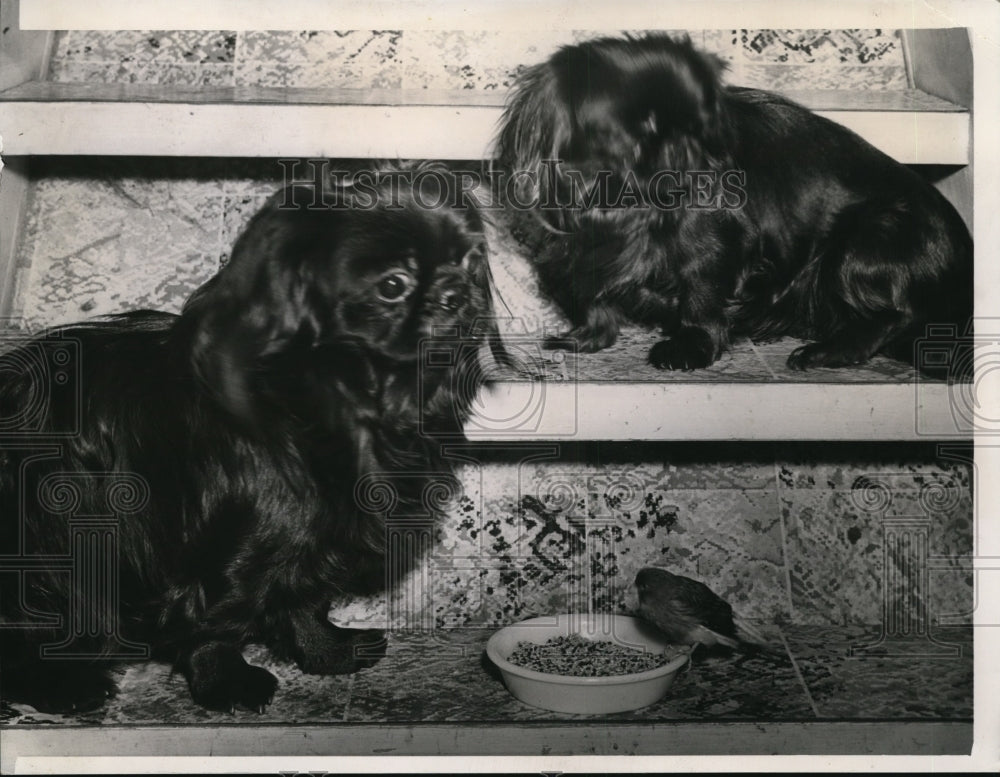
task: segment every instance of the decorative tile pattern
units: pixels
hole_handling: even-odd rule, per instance
[[[222,215],[219,242],[218,265],[225,264],[228,260],[236,240],[253,215],[261,209],[270,195],[270,192],[256,193],[251,192],[242,194],[225,194],[222,199]]]
[[[115,159],[52,161],[40,163],[41,173],[32,186],[32,203],[23,234],[19,263],[27,269],[18,293],[18,311],[30,326],[38,328],[141,307],[178,311],[191,292],[215,273],[221,259],[226,258],[236,234],[270,192],[279,186],[282,170],[272,159],[248,162],[221,160],[149,160]]]
[[[555,51],[558,46],[572,42],[571,33],[552,31],[521,31],[514,33],[507,31],[407,31],[403,36],[401,61],[404,85],[408,88],[506,90],[512,85],[514,75],[521,66],[542,61]]]
[[[908,82],[905,69],[902,65],[887,65],[843,66],[832,68],[814,68],[809,66],[777,64],[773,65],[741,64],[738,85],[771,91],[808,90],[812,89],[882,91],[908,89]]]
[[[926,655],[850,657],[850,646],[869,643],[879,636],[872,628],[795,627],[768,630],[768,638],[789,648],[792,653],[739,653],[699,650],[663,699],[644,709],[602,716],[555,713],[522,704],[507,692],[499,673],[483,653],[492,629],[474,629],[392,634],[385,659],[350,676],[322,677],[302,674],[293,665],[272,660],[262,648],[253,645],[245,651],[248,661],[268,669],[280,679],[274,703],[262,714],[239,710],[233,715],[205,711],[192,702],[183,679],[158,662],[135,665],[120,673],[120,693],[102,710],[75,716],[41,715],[26,705],[0,704],[0,721],[5,725],[31,724],[66,725],[132,724],[167,725],[362,723],[604,721],[609,723],[675,721],[866,719],[919,720],[970,718],[972,713],[972,642],[970,629],[944,629],[934,635],[939,644],[958,647],[958,652],[947,658]]]
[[[60,66],[55,80],[67,82],[145,84],[187,86],[229,86],[233,84],[234,72],[232,64],[196,64],[132,63],[68,62]]]
[[[336,86],[348,88],[397,88],[403,85],[398,59],[399,47],[403,33],[399,31],[372,31],[241,32],[235,75],[237,85],[280,87],[313,87]]]
[[[633,581],[640,567],[660,563],[703,581],[728,600],[743,617],[785,622],[789,617],[780,521],[776,512],[773,464],[710,459],[707,452],[655,464],[655,459],[605,460],[599,465],[583,463],[598,452],[594,446],[582,461],[537,462],[514,466],[487,462],[482,466],[483,502],[474,501],[475,486],[457,503],[440,528],[438,542],[420,567],[403,580],[387,604],[382,598],[341,603],[332,615],[338,622],[373,625],[420,623],[437,628],[500,625],[535,615],[556,612],[632,611],[637,605]],[[471,466],[459,472],[465,485],[479,476]],[[386,606],[398,617],[390,619]]]
[[[920,460],[921,451],[911,449],[902,460],[844,464],[784,465],[779,470],[778,499],[785,531],[794,623],[882,623],[886,613],[930,619],[930,624],[968,622],[973,599],[971,566],[973,515],[968,466],[956,461]],[[928,571],[926,585],[907,576],[907,568]]]
[[[25,231],[25,247],[30,256],[31,275],[20,302],[25,319],[34,326],[73,322],[86,317],[145,307],[176,311],[191,292],[213,275],[217,268],[218,237],[217,224],[222,215],[217,185],[179,181],[141,182],[108,179],[101,181],[61,180],[40,181],[35,188],[35,206]]]
[[[54,69],[68,62],[107,62],[140,63],[150,62],[200,64],[233,63],[237,42],[237,33],[228,31],[204,31],[182,30],[160,31],[87,31],[73,30],[61,32],[58,37],[52,61]],[[54,70],[53,75],[58,75],[58,70]]]
[[[243,85],[284,87],[408,88],[506,90],[520,68],[543,61],[560,46],[622,32],[618,30],[429,31],[355,31],[71,31],[59,33],[51,68],[52,80],[191,85]],[[696,46],[721,57],[728,64],[727,82],[772,89],[802,88],[899,89],[907,85],[901,43],[897,30],[666,30],[676,36],[689,35]]]
[[[869,64],[878,62],[902,65],[902,50],[897,31],[869,30],[856,30],[740,30],[740,40],[744,54],[748,61],[767,63],[812,64]]]
[[[786,631],[787,639],[820,716],[824,718],[877,719],[905,718],[909,719],[948,718],[970,719],[972,715],[973,649],[972,628],[949,628],[933,632],[934,641],[913,641],[912,654],[895,656],[851,655],[851,649],[878,642],[878,629],[864,628],[799,627]],[[955,654],[944,656],[945,648],[955,648]]]

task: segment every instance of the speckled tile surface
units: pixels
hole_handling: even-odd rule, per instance
[[[322,676],[304,674],[291,663],[275,661],[262,646],[252,645],[245,649],[244,656],[252,664],[266,668],[280,680],[280,690],[263,716],[240,709],[234,715],[204,709],[192,701],[185,678],[163,662],[147,662],[120,668],[115,674],[119,692],[103,708],[79,715],[42,714],[27,705],[4,703],[0,707],[0,723],[41,723],[97,725],[224,725],[244,722],[331,723],[343,721],[347,712],[352,686],[358,675]]]
[[[143,307],[177,312],[191,293],[217,271],[220,261],[226,258],[235,235],[269,193],[279,186],[282,171],[272,159],[245,163],[197,160],[80,159],[39,163],[40,173],[33,186],[32,201],[22,239],[19,261],[26,277],[19,292],[18,313],[32,329]]]
[[[118,30],[114,31],[72,30],[58,33],[52,60],[53,76],[58,77],[60,67],[65,63],[78,62],[108,62],[137,63],[148,62],[200,64],[233,63],[237,39],[236,33],[225,31],[198,31],[186,30],[152,31]]]
[[[398,61],[402,32],[389,30],[366,31],[245,32],[240,34],[236,60],[235,84],[280,87],[339,86],[349,88],[398,88],[403,85],[402,74]]]
[[[914,461],[915,457],[890,464],[890,460],[837,466],[830,464],[782,464],[778,480],[778,500],[784,526],[793,621],[838,624],[881,621],[884,609],[930,620],[930,624],[969,622],[973,599],[973,579],[971,568],[973,517],[968,465],[952,461]],[[914,562],[929,573],[926,582],[905,584],[901,571]],[[887,537],[903,534],[898,544]]]
[[[902,48],[896,32],[890,30],[864,29],[816,30],[741,30],[739,36],[741,47],[747,60],[757,62],[795,64],[866,64],[888,61],[898,65],[902,65]]]
[[[822,627],[801,627],[787,633],[788,642],[820,717],[853,719],[934,718],[972,718],[972,682],[973,636],[971,628],[936,629],[928,640],[909,639],[906,648],[910,653],[893,656],[851,655],[852,650],[878,641],[880,630],[869,627],[838,628]]]
[[[632,581],[641,566],[661,563],[703,580],[731,601],[743,616],[785,620],[789,615],[780,524],[775,508],[773,465],[719,461],[648,462],[637,458],[631,461],[591,463],[567,461],[514,466],[488,462],[482,466],[483,498],[478,504],[467,493],[446,518],[429,558],[401,584],[396,595],[351,602],[333,610],[337,618],[349,623],[382,626],[389,622],[432,622],[438,627],[461,625],[498,625],[545,612],[631,610],[637,605]],[[459,473],[464,484],[478,476],[471,466]]]
[[[67,180],[39,181],[35,191],[35,205],[25,231],[26,249],[33,254],[30,279],[23,299],[24,315],[35,326],[69,322],[92,315],[142,307],[174,310],[217,270],[218,223],[223,210],[218,184],[178,181],[142,182],[106,179],[99,181]]]
[[[850,657],[849,648],[877,636],[878,628],[762,627],[776,643],[787,645],[787,651],[751,654],[697,651],[693,663],[679,674],[668,695],[653,705],[636,711],[596,716],[548,712],[522,703],[508,693],[497,670],[484,655],[491,629],[391,633],[387,656],[374,666],[349,676],[323,677],[302,674],[292,665],[275,662],[258,646],[246,650],[248,660],[273,672],[281,683],[273,704],[261,715],[239,709],[234,715],[204,711],[190,700],[183,678],[170,672],[166,664],[133,665],[119,675],[120,692],[104,709],[78,716],[44,715],[23,704],[0,703],[0,722],[6,725],[165,725],[460,722],[464,723],[593,720],[620,722],[755,720],[875,719],[912,720],[972,718],[972,629],[946,629],[935,635],[940,642],[960,647],[951,658],[912,655],[904,657]]]
[[[807,89],[844,89],[845,81],[858,90],[877,91],[901,90],[907,88],[908,84],[905,68],[895,65],[882,66],[876,65],[853,66],[845,65],[827,69],[817,68],[813,69],[798,65],[775,64],[771,65],[745,64],[740,69],[739,85],[754,88],[780,92]]]
[[[742,616],[794,623],[840,624],[878,622],[883,618],[883,591],[892,603],[913,595],[934,623],[967,623],[972,606],[972,501],[967,465],[938,459],[929,447],[869,446],[679,446],[592,445],[554,447],[558,460],[511,463],[485,455],[482,465],[467,465],[458,471],[465,493],[445,518],[427,559],[388,596],[340,603],[333,611],[337,620],[358,625],[433,624],[436,628],[501,624],[546,612],[628,610],[636,606],[632,580],[642,565],[661,564],[698,579],[729,600]],[[916,594],[890,580],[911,556],[887,547],[882,518],[917,516],[920,536],[927,536],[927,582]],[[852,485],[862,476],[888,485],[894,510],[874,511]]]
[[[437,721],[509,721],[606,720],[610,722],[732,719],[809,719],[814,715],[809,700],[787,656],[710,654],[697,657],[689,669],[680,673],[668,695],[654,705],[635,711],[594,716],[556,713],[522,703],[507,692],[501,677],[483,653],[489,631],[449,632],[446,643],[429,647],[427,637],[400,637],[401,650],[365,673],[357,675],[347,719],[370,722]],[[449,687],[463,688],[462,692],[448,692]]]
[[[506,90],[512,85],[514,75],[521,66],[542,61],[561,45],[573,42],[573,35],[569,32],[529,30],[515,33],[508,31],[406,31],[403,41],[401,61],[404,83],[407,87],[485,90]]]
[[[804,371],[795,370],[787,367],[787,360],[792,350],[803,342],[789,337],[755,346],[756,354],[766,365],[773,377],[784,382],[813,382],[817,380],[828,380],[832,382],[859,383],[910,381],[916,380],[916,373],[912,367],[903,362],[880,355],[875,356],[866,364],[853,366],[848,370],[836,368],[814,368]]]
[[[798,677],[789,656],[760,653],[749,655],[724,651],[700,654],[696,651],[694,659],[688,671],[679,675],[669,695],[643,712],[654,720],[688,719],[703,720],[723,719],[734,720],[747,719],[754,720],[785,719],[808,720],[814,717],[813,706]]]
[[[70,31],[59,34],[51,71],[53,80],[127,83],[243,85],[289,87],[337,86],[363,88],[446,88],[480,90],[506,89],[520,67],[542,61],[561,45],[621,32],[617,30],[437,31],[355,30],[349,31]],[[777,88],[831,84],[839,88],[896,90],[907,82],[901,44],[896,30],[864,30],[670,30],[674,34],[689,34],[696,45],[717,54],[730,65],[727,80],[733,84]]]

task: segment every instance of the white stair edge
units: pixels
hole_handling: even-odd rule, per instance
[[[592,754],[654,756],[673,755],[824,754],[892,753],[933,755],[968,753],[973,737],[972,721],[941,720],[755,721],[630,721],[610,724],[605,720],[416,723],[256,724],[243,713],[237,713],[231,725],[169,726],[123,725],[8,727],[3,731],[4,747],[0,754],[1,773],[84,773],[101,773],[187,770],[204,773],[244,771],[229,759],[235,756],[253,757],[253,772],[316,768],[316,758],[325,758],[322,768],[353,772],[359,762],[349,756],[450,756],[455,764],[471,758],[471,772],[482,768],[482,756],[520,756]]]
[[[22,0],[21,29],[136,30],[324,30],[383,29],[391,23],[392,29],[453,30],[605,30],[612,32],[624,29],[714,29],[722,27],[780,28],[805,28],[878,26],[884,28],[957,26],[983,18],[983,13],[976,14],[977,3],[952,3],[944,12],[939,3],[885,2],[867,6],[863,3],[774,3],[763,0],[735,3],[722,0],[674,5],[657,0],[634,0],[614,5],[598,0],[541,3],[536,0],[505,0],[501,3],[455,3],[448,0],[362,0],[350,4],[337,0],[240,0],[238,11],[229,0],[174,0],[170,2],[138,3],[133,0],[100,0],[98,13],[92,5],[75,0]]]
[[[5,155],[96,155],[119,156],[386,158],[473,160],[488,157],[503,109],[495,106],[386,105],[338,105],[85,101],[0,101],[0,131]],[[966,112],[876,111],[816,111],[850,128],[900,163],[965,165],[969,162],[970,116]]]
[[[971,438],[975,419],[969,411],[971,384],[917,383],[872,384],[814,383],[646,383],[500,382],[483,391],[464,430],[471,441],[573,440],[698,441],[861,440],[906,441]]]

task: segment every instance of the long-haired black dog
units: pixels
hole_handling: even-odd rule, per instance
[[[959,337],[969,333],[973,288],[971,235],[951,204],[919,175],[880,152],[852,132],[770,92],[723,86],[721,61],[663,33],[641,37],[603,38],[562,48],[547,61],[522,72],[508,101],[498,138],[497,155],[519,207],[533,206],[535,260],[543,286],[561,306],[574,327],[565,336],[584,352],[613,345],[623,319],[660,327],[669,338],[654,344],[648,359],[658,368],[693,369],[713,364],[735,333],[767,340],[786,335],[815,340],[792,351],[787,363],[796,369],[864,363],[878,352],[913,362],[914,344],[931,324],[951,325]]]
[[[417,184],[397,175],[335,189],[336,198],[306,186],[290,186],[273,197],[239,236],[228,264],[190,298],[180,316],[141,311],[55,330],[4,354],[0,360],[0,498],[4,555],[1,561],[2,695],[48,711],[91,708],[115,691],[106,660],[143,651],[172,662],[187,678],[193,698],[208,709],[264,708],[278,684],[272,674],[243,660],[241,646],[259,640],[309,673],[345,673],[378,660],[386,645],[381,631],[337,629],[325,616],[335,594],[378,591],[385,582],[385,522],[355,498],[356,487],[366,479],[384,479],[398,501],[419,510],[429,484],[452,478],[441,440],[458,439],[485,371],[479,353],[487,342],[503,355],[491,316],[491,283],[481,220],[474,208],[429,207]],[[114,527],[104,535],[86,533],[95,516]],[[80,549],[75,543],[88,535],[111,545]]]

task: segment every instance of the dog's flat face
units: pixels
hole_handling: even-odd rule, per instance
[[[676,141],[685,136],[706,137],[712,124],[715,76],[707,64],[692,58],[693,53],[681,44],[656,36],[629,42],[616,39],[595,41],[552,58],[551,65],[573,118],[567,141],[561,150],[567,161],[592,160],[619,167],[625,164],[638,169],[660,163],[660,149],[664,142]]]
[[[719,104],[721,60],[694,50],[689,41],[675,41],[664,35],[651,34],[641,38],[603,38],[564,48],[547,61],[528,70],[517,82],[506,111],[498,143],[500,161],[516,170],[536,169],[548,160],[560,160],[559,167],[545,166],[539,176],[539,198],[545,200],[547,187],[558,187],[558,202],[572,201],[577,208],[591,196],[595,185],[603,175],[613,194],[620,191],[626,175],[644,181],[664,170],[683,171],[703,168],[706,154],[714,153],[722,142]]]
[[[482,233],[470,231],[464,219],[450,211],[427,211],[408,204],[405,211],[378,210],[356,214],[345,227],[345,234],[334,249],[328,270],[331,333],[325,337],[353,338],[385,356],[403,360],[416,357],[420,341],[441,332],[471,333],[474,322],[489,315],[488,289],[484,286],[485,250]]]
[[[237,416],[252,416],[255,377],[276,358],[305,367],[322,348],[323,359],[350,352],[377,362],[381,371],[417,362],[423,340],[440,336],[464,341],[473,349],[491,333],[491,280],[481,220],[474,208],[434,204],[439,200],[420,189],[426,179],[395,176],[382,179],[371,175],[365,184],[339,189],[334,208],[310,187],[292,186],[278,193],[256,214],[237,241],[229,264],[188,302],[184,315],[193,330],[192,364],[203,385]],[[442,172],[435,185],[452,185]]]

